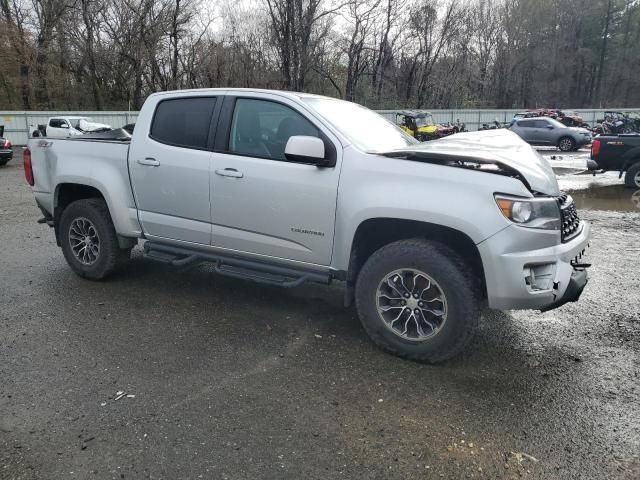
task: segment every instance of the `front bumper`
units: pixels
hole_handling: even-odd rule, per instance
[[[591,143],[592,142],[592,138],[590,137],[582,136],[577,139],[576,144],[577,147],[582,147],[587,145]]]
[[[558,298],[552,303],[539,309],[544,312],[557,308],[569,302],[576,302],[580,297],[588,281],[588,277],[586,269],[575,269],[574,270],[569,280],[569,283],[562,297]]]
[[[560,243],[559,232],[528,229],[513,225],[477,245],[483,261],[488,302],[489,307],[502,310],[521,309],[539,309],[545,311],[578,299],[588,280],[585,264],[581,260],[588,246],[591,233],[590,224],[581,221],[581,233],[567,243]]]

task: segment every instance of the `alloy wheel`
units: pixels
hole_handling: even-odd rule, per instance
[[[69,244],[74,255],[78,261],[85,265],[90,265],[96,262],[99,257],[100,251],[100,239],[97,231],[93,223],[89,219],[82,217],[72,220],[69,230]]]
[[[390,273],[383,278],[376,291],[376,304],[379,315],[385,326],[396,335],[406,340],[415,341],[423,341],[433,337],[441,331],[447,319],[447,303],[446,298],[441,288],[436,281],[424,272],[414,269],[400,269]]]
[[[569,151],[572,149],[573,145],[571,140],[567,138],[563,138],[559,143],[559,149],[562,151]]]

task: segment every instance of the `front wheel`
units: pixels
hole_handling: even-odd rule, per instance
[[[562,137],[558,142],[557,146],[560,151],[564,152],[568,152],[574,150],[576,146],[576,142],[570,137]]]
[[[480,296],[478,282],[464,262],[451,250],[439,243],[420,239],[413,239],[394,242],[381,248],[370,257],[360,271],[356,284],[356,303],[360,319],[364,328],[372,340],[384,350],[404,358],[432,363],[441,362],[454,356],[464,349],[475,333],[480,315]]]
[[[625,176],[625,185],[630,188],[640,188],[640,162],[637,162],[627,169]]]
[[[103,279],[111,273],[119,266],[129,259],[130,249],[120,249],[117,237],[106,203],[102,199],[92,198],[74,201],[66,207],[61,216],[58,235],[65,259],[75,273],[84,278],[95,280]]]

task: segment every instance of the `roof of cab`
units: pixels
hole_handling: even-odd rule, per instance
[[[335,99],[335,98],[319,95],[301,92],[296,92],[283,90],[267,89],[245,88],[201,88],[199,89],[190,89],[155,92],[150,96],[161,96],[168,95],[198,93],[198,94],[209,93],[239,94],[246,93],[258,93],[273,94],[285,97],[294,98],[310,98],[314,97],[319,98],[324,98]]]

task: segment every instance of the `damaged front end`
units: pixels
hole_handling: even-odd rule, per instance
[[[397,158],[401,159],[441,165],[467,169],[488,173],[503,175],[520,180],[524,184],[526,188],[533,191],[525,176],[521,174],[518,170],[497,160],[487,159],[482,158],[461,156],[454,154],[431,152],[409,151],[393,151],[380,154],[390,158]]]
[[[546,160],[528,144],[517,135],[505,129],[499,130],[460,133],[436,140],[385,152],[378,152],[383,156],[467,169],[512,177],[522,182],[532,193],[553,196],[560,195],[559,187],[554,172]]]

